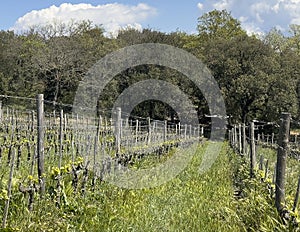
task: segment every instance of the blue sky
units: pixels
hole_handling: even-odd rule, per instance
[[[229,11],[233,16],[241,21],[244,29],[251,33],[267,33],[272,27],[276,27],[287,34],[289,24],[300,24],[300,0],[197,0],[116,0],[112,1],[108,0],[59,0],[55,1],[39,0],[10,0],[1,2],[0,13],[0,30],[6,30],[11,29],[21,32],[36,24],[44,24],[57,22],[66,22],[72,19],[78,20],[89,19],[98,24],[102,24],[107,31],[113,34],[118,30],[123,27],[129,26],[137,28],[150,28],[168,32],[179,30],[189,33],[196,32],[197,18],[206,12],[216,9],[220,10],[225,9]]]
[[[85,0],[73,0],[69,1],[59,0],[55,1],[39,0],[28,0],[24,1],[20,0],[11,0],[9,1],[5,1],[1,3],[0,14],[0,29],[5,30],[12,28],[17,20],[19,18],[23,16],[27,13],[33,10],[39,10],[48,8],[52,5],[59,6],[64,3],[78,4],[81,3],[88,3],[94,6],[112,3],[117,3],[134,6],[140,3],[144,3],[156,9],[156,14],[147,18],[147,20],[143,20],[139,23],[144,27],[148,27],[165,31],[174,31],[178,28],[188,32],[196,31],[197,19],[201,13],[197,6],[198,0],[181,1],[159,0],[146,0],[142,1],[136,0],[117,0],[113,1]]]

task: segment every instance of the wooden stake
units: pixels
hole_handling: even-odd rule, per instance
[[[284,208],[285,196],[285,179],[286,167],[286,163],[288,152],[289,133],[290,127],[290,119],[291,115],[288,113],[282,113],[281,116],[281,123],[279,135],[278,145],[277,156],[276,175],[276,179],[275,200],[275,204],[277,209],[279,213],[283,213],[282,212]]]
[[[297,189],[294,202],[293,207],[293,212],[295,212],[298,202],[299,198],[300,190],[300,175],[298,181]]]
[[[256,165],[256,155],[255,146],[254,129],[254,122],[251,122],[250,125],[250,177],[254,177],[254,169]]]
[[[2,109],[2,101],[0,101],[0,123],[2,123],[3,112]]]
[[[119,106],[117,109],[117,115],[115,125],[115,129],[116,145],[116,154],[119,155],[120,155],[121,145],[121,109]]]
[[[236,150],[238,141],[237,134],[237,127],[238,126],[234,125],[234,147]]]
[[[65,124],[63,123],[64,119],[64,114],[62,109],[60,112],[60,125],[59,134],[60,132],[59,139],[60,143],[59,150],[59,168],[61,168],[62,158],[63,142],[63,138],[64,126]]]
[[[147,144],[149,145],[151,142],[151,121],[150,117],[147,118],[148,122],[148,139]]]
[[[38,175],[40,187],[40,191],[41,195],[43,195],[45,191],[45,184],[44,179],[45,181],[44,174],[44,103],[43,94],[38,94],[37,97],[37,118],[38,138],[37,146],[38,164]]]
[[[5,203],[4,211],[3,215],[2,228],[5,228],[6,226],[6,225],[8,214],[9,207],[11,195],[12,182],[14,169],[15,151],[15,149],[11,147],[12,151],[11,163],[10,170],[8,183],[7,194],[7,199]]]
[[[167,140],[167,122],[165,119],[164,124],[164,130],[163,137],[164,135],[163,141],[166,142]]]
[[[242,128],[240,123],[238,126],[238,134],[239,132],[238,139],[238,148],[240,155],[242,152]]]
[[[247,151],[246,150],[247,145],[246,138],[246,127],[244,123],[242,125],[242,153],[245,157]]]
[[[138,133],[139,135],[138,131],[139,127],[139,122],[137,118],[136,120],[135,133],[135,138],[136,136],[135,141],[135,146],[137,146],[138,140]]]

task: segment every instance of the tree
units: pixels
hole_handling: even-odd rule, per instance
[[[151,43],[159,43],[171,45],[177,47],[181,47],[183,46],[181,36],[182,33],[178,32],[169,33],[169,34],[154,30],[150,29],[144,29],[141,31],[138,30],[133,28],[122,29],[118,34],[117,39],[122,47],[125,46],[129,46],[134,44]]]
[[[292,35],[289,39],[289,42],[290,48],[294,51],[299,55],[300,55],[300,25],[295,24],[291,24],[293,25],[290,25],[290,31]]]
[[[213,75],[219,84],[225,100],[228,114],[232,115],[235,121],[246,122],[252,119],[271,120],[277,119],[282,111],[296,112],[295,103],[296,99],[295,90],[295,86],[293,83],[293,75],[287,71],[289,66],[283,67],[281,58],[276,54],[272,48],[255,37],[251,37],[244,35],[228,40],[221,38],[210,41],[204,49],[205,61],[213,73]]]
[[[208,112],[205,104],[203,104],[203,96],[197,87],[185,76],[175,70],[157,65],[141,65],[141,66],[129,68],[116,77],[111,83],[109,88],[106,92],[104,99],[109,99],[113,102],[113,95],[117,95],[122,92],[131,85],[139,81],[147,79],[155,79],[167,81],[179,87],[184,93],[188,95],[199,112],[199,115],[203,115]],[[185,33],[181,32],[165,33],[149,29],[144,29],[141,31],[131,28],[120,31],[117,39],[119,42],[120,46],[129,46],[134,44],[149,43],[159,43],[171,45],[178,48],[183,48],[188,40],[189,36]],[[157,101],[147,101],[135,109],[135,113],[139,113],[140,116],[147,117],[147,116],[154,117],[158,119],[164,119],[171,118],[174,122],[175,118],[174,111],[170,110],[170,107]],[[103,101],[100,105],[103,106],[107,104],[107,101]],[[118,84],[117,92],[114,84]],[[179,99],[174,98],[174,102]]]
[[[30,97],[34,97],[40,91],[42,92],[44,88],[43,83],[40,82],[38,77],[39,71],[35,64],[35,55],[40,51],[43,46],[43,43],[38,36],[33,34],[27,35],[18,35],[11,32],[0,32],[0,44],[1,48],[0,61],[0,71],[2,74],[1,82],[2,86],[1,90],[2,94],[23,96]],[[12,102],[18,104],[19,101],[10,99],[11,104]],[[22,102],[23,106],[25,104]]]
[[[239,21],[231,16],[231,14],[225,10],[220,11],[218,10],[213,10],[213,11],[206,13],[200,17],[198,19],[198,23],[197,30],[198,28],[199,37],[205,41],[209,40],[210,39],[215,39],[220,38],[229,39],[233,38],[237,36],[245,35],[246,33],[241,27],[241,25]]]
[[[39,68],[40,72],[40,77],[45,84],[45,99],[53,101],[53,106],[60,102],[72,104],[79,82],[91,66],[95,64],[99,59],[117,47],[114,41],[103,36],[104,31],[101,27],[93,26],[91,22],[87,21],[84,21],[76,24],[71,24],[69,29],[66,25],[47,26],[40,28],[38,26],[35,32],[44,39],[45,46],[43,52],[36,55],[36,64]]]
[[[281,31],[275,28],[274,28],[265,36],[264,41],[265,43],[271,46],[274,50],[276,52],[282,53],[287,47],[288,45],[288,41],[282,33]]]

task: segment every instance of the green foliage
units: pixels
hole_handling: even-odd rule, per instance
[[[299,162],[293,158],[289,157],[287,160],[286,179],[285,188],[285,206],[289,213],[289,219],[282,219],[278,214],[275,205],[275,184],[274,171],[276,163],[276,150],[269,148],[264,148],[258,145],[257,150],[258,158],[263,157],[263,166],[264,170],[255,169],[255,178],[250,178],[250,165],[246,157],[240,157],[235,155],[234,159],[236,159],[235,174],[235,184],[237,195],[237,202],[235,202],[237,207],[237,212],[240,218],[247,228],[251,228],[251,231],[299,231],[299,217],[299,207],[296,208],[295,212],[292,211],[299,174]],[[266,173],[265,166],[268,159],[268,170]]]
[[[289,228],[283,224],[275,208],[272,190],[274,186],[270,178],[271,168],[268,178],[264,181],[264,172],[256,171],[256,178],[249,178],[249,163],[242,157],[237,155],[224,143],[223,148],[216,161],[206,173],[200,174],[199,169],[209,141],[198,147],[197,151],[192,160],[184,170],[170,181],[154,188],[137,190],[119,188],[99,179],[95,179],[92,171],[88,171],[88,181],[84,184],[85,175],[84,170],[84,159],[78,157],[72,162],[68,156],[64,155],[61,168],[57,169],[57,160],[49,159],[47,163],[46,182],[46,194],[40,198],[37,192],[34,196],[33,211],[28,211],[28,193],[21,193],[18,189],[20,182],[25,188],[32,183],[38,184],[38,180],[33,176],[28,174],[30,162],[22,161],[22,168],[16,170],[13,181],[13,188],[8,221],[8,228],[21,231],[35,231],[39,230],[50,231],[95,231],[100,229],[104,231],[198,231],[288,231],[294,228],[291,223]],[[133,164],[130,168],[139,169],[153,167],[165,161],[174,155],[173,150],[169,153],[158,157],[150,155]],[[0,215],[2,214],[5,201],[7,197],[6,189],[9,165],[1,169],[0,196]],[[288,172],[289,178],[293,183],[288,183],[287,196],[293,196],[296,176],[296,169],[292,168],[293,172]],[[265,154],[265,158],[274,161],[274,150],[268,149],[262,149],[257,152]],[[77,170],[77,183],[75,188],[73,170]],[[292,198],[287,197],[288,207],[292,206]],[[298,217],[298,210],[291,216]],[[287,166],[293,167],[295,160]],[[60,180],[60,190],[58,190],[58,180]]]
[[[275,28],[272,28],[266,35],[264,39],[264,42],[270,45],[274,51],[282,53],[286,48],[287,50],[288,43],[287,38],[285,38],[281,31]]]
[[[290,27],[290,31],[292,35],[289,39],[289,44],[292,49],[295,50],[298,55],[300,54],[300,41],[299,37],[300,33],[300,25],[295,24],[291,24]]]
[[[214,10],[204,14],[204,15],[198,18],[198,32],[200,37],[206,40],[210,39],[214,39],[223,38],[228,40],[237,36],[246,35],[246,33],[241,27],[241,25],[239,21],[231,16],[231,14],[225,10],[220,11],[218,10]]]
[[[277,212],[274,201],[271,188],[275,187],[268,182],[262,182],[262,177],[258,171],[255,174],[255,178],[250,178],[250,166],[249,162],[242,158],[235,155],[234,159],[236,159],[235,176],[235,184],[236,190],[238,194],[234,203],[236,205],[237,215],[239,215],[239,219],[245,229],[246,227],[248,231],[285,231],[286,229],[281,220]]]
[[[46,100],[71,104],[79,82],[93,64],[107,54],[119,48],[140,43],[163,43],[187,50],[206,63],[216,78],[225,99],[228,113],[233,121],[248,121],[254,118],[269,121],[277,120],[279,114],[283,111],[291,112],[295,119],[299,118],[300,86],[299,25],[291,25],[291,37],[286,37],[274,29],[262,40],[253,36],[248,36],[241,27],[240,22],[225,11],[214,10],[198,18],[198,35],[189,35],[180,32],[166,33],[149,29],[141,30],[127,29],[120,32],[117,38],[105,38],[103,29],[88,22],[39,27],[21,35],[11,32],[0,31],[0,94],[34,97],[38,93],[44,93]],[[194,158],[186,169],[170,182],[152,189],[135,190],[121,189],[94,178],[92,171],[84,174],[84,160],[69,161],[68,156],[64,156],[61,169],[57,168],[57,160],[52,157],[54,151],[49,152],[49,161],[46,168],[47,192],[41,199],[35,192],[33,211],[28,211],[28,193],[20,192],[18,188],[20,183],[27,187],[39,184],[37,178],[29,173],[31,162],[22,157],[20,166],[13,179],[13,194],[11,201],[7,231],[96,231],[100,228],[104,231],[271,231],[288,231],[296,228],[284,226],[274,207],[272,192],[274,187],[270,175],[274,170],[274,164],[270,165],[270,170],[267,178],[264,172],[256,171],[256,178],[249,179],[249,164],[243,159],[235,155],[225,144],[222,152],[213,166],[207,173],[200,175],[198,169],[207,145],[200,146]],[[187,94],[197,108],[199,117],[209,112],[203,95],[186,77],[174,70],[156,65],[142,65],[125,70],[114,78],[106,88],[99,100],[99,110],[106,111],[114,102],[117,96],[132,84],[149,78],[169,81]],[[176,120],[176,114],[169,106],[153,101],[149,101],[136,107],[134,113],[146,117]],[[288,160],[287,199],[288,210],[292,207],[298,173],[297,161]],[[0,215],[2,215],[7,193],[8,166],[1,159],[0,180]],[[147,168],[163,162],[174,154],[171,152],[165,156],[155,157],[150,155],[133,164],[131,168]],[[16,99],[1,99],[4,105],[18,105],[29,109],[32,105]],[[275,162],[274,150],[261,149],[259,153],[266,155],[266,159]],[[3,149],[2,154],[4,158],[8,155],[8,141],[0,138]],[[32,141],[22,140],[11,144],[23,146],[34,145]],[[74,177],[72,173],[74,167],[78,169],[77,184],[74,188]],[[116,141],[113,136],[105,141],[112,144]],[[292,216],[298,220],[298,207]],[[46,110],[56,109],[55,103],[52,108],[47,105]],[[57,189],[59,177],[61,190]],[[233,195],[234,190],[238,191],[238,196]],[[85,184],[85,175],[89,177]],[[46,149],[53,144],[46,144]],[[67,139],[64,146],[69,144]]]
[[[72,104],[79,83],[88,71],[96,62],[107,54],[120,48],[134,44],[147,43],[161,43],[171,45],[186,50],[205,62],[212,72],[220,87],[225,99],[228,113],[234,121],[247,121],[254,118],[269,121],[275,120],[282,111],[289,111],[294,117],[299,118],[300,81],[299,30],[299,25],[290,25],[290,36],[284,36],[280,31],[273,29],[262,39],[247,35],[239,21],[231,16],[230,12],[214,10],[203,15],[198,18],[198,35],[189,35],[179,31],[168,33],[150,29],[137,30],[128,28],[120,31],[117,38],[105,38],[103,28],[88,21],[75,22],[33,27],[30,31],[20,35],[10,31],[0,31],[0,94],[15,95],[33,97],[38,93],[44,93],[45,99],[51,101]],[[133,67],[117,75],[106,87],[99,101],[100,110],[106,110],[112,106],[119,94],[131,85],[139,81],[147,79],[159,79],[167,81],[179,87],[181,91],[188,95],[197,109],[199,117],[203,123],[207,122],[204,115],[209,113],[205,99],[199,90],[184,76],[174,70],[153,65],[142,65],[138,67]],[[135,112],[140,113],[151,112],[160,119],[172,117],[172,109],[152,101],[136,107]],[[15,99],[1,99],[4,104],[17,105],[29,108],[35,107],[30,103]],[[47,104],[46,110],[51,110],[59,108],[56,104],[51,105]],[[71,110],[66,107],[65,111]]]
[[[27,211],[27,196],[20,193],[15,189],[13,195],[8,223],[8,227],[25,231],[34,231],[38,230],[51,231],[95,231],[100,229],[104,231],[155,231],[159,230],[166,231],[182,231],[187,229],[191,231],[238,231],[238,227],[235,223],[234,218],[223,216],[223,208],[231,208],[231,203],[233,199],[232,193],[231,170],[226,152],[222,152],[212,169],[205,174],[199,175],[198,170],[206,145],[201,145],[190,164],[182,173],[166,184],[150,189],[137,190],[121,189],[104,182],[97,181],[95,186],[88,180],[86,192],[74,191],[72,184],[71,172],[67,171],[69,162],[59,170],[50,165],[48,174],[46,176],[47,188],[46,195],[40,199],[36,194],[33,211]],[[160,159],[150,158],[139,164],[139,168],[155,165],[168,157]],[[63,176],[61,187],[59,208],[55,195],[58,194],[56,186],[57,182],[55,177],[59,174]],[[82,172],[79,177],[79,185],[83,179]],[[72,164],[81,164],[83,160],[79,160]],[[33,179],[29,175],[28,182]],[[0,201],[3,205],[3,200]]]
[[[224,95],[228,114],[232,115],[234,120],[246,122],[255,119],[271,121],[277,120],[281,112],[285,111],[290,112],[294,115],[297,115],[298,108],[296,86],[298,76],[291,73],[290,67],[294,62],[288,63],[284,61],[284,56],[278,56],[272,49],[257,38],[245,36],[239,36],[230,40],[220,39],[209,42],[205,48],[204,53],[207,54],[205,60],[208,66],[212,71]]]

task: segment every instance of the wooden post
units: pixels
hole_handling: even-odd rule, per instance
[[[124,128],[123,123],[124,125],[124,121],[121,116],[120,123],[120,143],[121,145],[121,140],[123,137],[124,132]]]
[[[111,117],[109,120],[110,122],[110,127],[112,132],[114,128],[112,127],[114,127],[113,123],[113,119]]]
[[[6,223],[8,214],[9,207],[11,195],[12,183],[13,178],[14,166],[15,154],[16,152],[14,148],[10,148],[12,149],[12,153],[10,170],[8,182],[7,195],[7,201],[6,199],[3,215],[2,228],[4,228],[6,227]]]
[[[67,130],[66,132],[67,128],[68,120],[67,118],[67,114],[63,114],[63,121],[64,119],[63,124],[64,131],[66,134]]]
[[[100,138],[101,123],[102,119],[100,115],[97,122],[97,124],[96,133],[94,142],[94,146],[93,163],[93,169],[94,173],[92,183],[94,188],[96,173],[96,159],[98,152],[99,148],[98,150],[99,136]]]
[[[148,122],[148,142],[147,140],[148,146],[151,142],[151,121],[150,117],[147,118]]]
[[[261,154],[259,162],[259,170],[263,170],[263,166],[264,158]]]
[[[34,128],[35,114],[33,110],[31,112],[31,131],[30,131],[32,135],[33,138],[32,141],[34,140],[34,135],[33,134]]]
[[[108,125],[107,119],[108,118],[104,117],[104,130],[107,131],[108,130],[108,126],[107,123]]]
[[[29,191],[28,207],[29,211],[32,211],[33,210],[34,196],[35,190],[33,189],[31,189],[30,193]],[[30,171],[30,175],[32,176],[34,175],[34,171],[35,159],[37,152],[36,146],[35,146],[33,158],[31,160]],[[32,180],[31,179],[29,185],[33,184],[32,183]]]
[[[298,202],[299,198],[300,190],[300,176],[299,176],[297,188],[294,202],[293,207],[293,212],[295,212]]]
[[[242,125],[242,153],[245,157],[247,151],[246,150],[247,143],[246,140],[246,127],[244,123]]]
[[[59,161],[58,165],[59,171],[60,169],[61,171],[62,159],[63,141],[63,135],[65,124],[63,121],[64,121],[64,113],[62,109],[61,108],[60,115],[60,119],[59,136]],[[60,206],[61,192],[62,191],[61,184],[61,176],[60,170],[57,178],[57,185],[56,202],[58,206]]]
[[[164,138],[163,139],[165,143],[167,140],[167,122],[165,119],[164,124],[164,131],[163,136]]]
[[[231,131],[231,147],[234,148],[234,128],[232,128]]]
[[[232,144],[232,130],[229,130],[228,133],[228,139],[231,146]]]
[[[119,106],[117,109],[117,116],[115,124],[116,128],[115,129],[116,145],[116,154],[118,155],[120,154],[121,146],[121,109]]]
[[[289,133],[290,127],[290,119],[291,115],[288,113],[282,113],[281,116],[281,124],[279,134],[278,144],[277,155],[276,176],[276,180],[275,199],[275,204],[277,209],[279,213],[283,213],[282,212],[284,208],[285,196],[285,179],[286,167],[286,163],[288,152]]]
[[[238,141],[237,134],[237,127],[238,126],[234,125],[234,147],[236,150]]]
[[[156,132],[156,124],[157,124],[154,120],[153,125],[152,132],[153,136],[153,140],[155,140],[152,142],[156,142],[156,140],[157,140],[155,136]]]
[[[60,132],[59,139],[60,143],[59,144],[59,168],[61,168],[62,158],[63,143],[63,139],[64,125],[63,121],[64,119],[64,113],[62,109],[60,112],[60,125],[59,134]]]
[[[272,184],[274,184],[275,186],[276,180],[276,165],[277,165],[275,162],[274,169],[272,180]]]
[[[267,179],[269,170],[268,171],[269,167],[269,160],[267,160],[265,164],[265,168],[264,181]]]
[[[52,113],[53,113],[54,123],[55,127],[56,125],[56,113],[55,108]]]
[[[254,132],[254,122],[251,122],[250,125],[250,177],[254,177],[254,169],[256,165],[255,143]]]
[[[125,119],[125,127],[127,131],[129,128],[129,119],[127,116]],[[101,117],[100,115],[100,118],[102,121]],[[101,122],[100,125],[101,127]]]
[[[2,109],[2,101],[0,101],[0,123],[2,123],[3,112]]]
[[[40,187],[40,191],[41,195],[43,195],[45,191],[45,184],[44,179],[45,181],[44,174],[44,103],[43,94],[38,94],[37,97],[37,126],[38,130],[37,147],[37,152],[38,158],[37,156],[38,162],[38,175]]]
[[[235,139],[234,141],[235,137],[234,130],[234,125],[232,125],[231,132],[231,146],[234,150]]]
[[[137,118],[136,120],[135,134],[136,137],[135,142],[135,146],[137,146],[138,140],[138,136],[139,122]]]
[[[238,134],[239,132],[238,139],[238,148],[240,155],[242,152],[242,131],[241,124],[239,124],[238,127]]]

